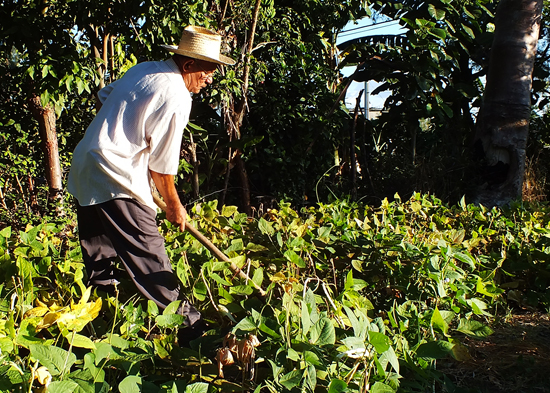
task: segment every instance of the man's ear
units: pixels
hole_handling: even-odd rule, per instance
[[[183,71],[184,72],[188,73],[193,71],[194,69],[195,60],[193,59],[189,59],[184,62],[182,67]]]

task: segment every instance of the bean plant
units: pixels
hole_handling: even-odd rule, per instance
[[[184,326],[184,318],[177,313],[181,300],[162,310],[138,294],[124,278],[112,294],[99,293],[88,287],[74,222],[43,223],[17,232],[8,226],[0,231],[0,392],[179,392],[196,393],[229,392],[397,392],[456,391],[452,379],[437,369],[438,361],[472,362],[466,338],[484,338],[492,333],[491,324],[513,307],[548,308],[550,299],[550,226],[547,205],[519,203],[502,210],[469,204],[463,199],[457,206],[447,206],[431,195],[415,194],[405,202],[397,194],[393,201],[384,200],[378,207],[342,200],[297,211],[285,202],[257,217],[248,217],[232,206],[218,207],[215,201],[196,204],[189,209],[192,222],[250,278],[242,280],[226,261],[220,261],[188,233],[180,232],[159,214],[159,228],[166,240],[166,248],[186,298],[202,312],[206,328],[198,333]],[[254,285],[262,287],[268,294],[261,296]]]

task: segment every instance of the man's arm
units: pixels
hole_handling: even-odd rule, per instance
[[[172,223],[179,226],[181,231],[185,231],[185,226],[187,215],[186,209],[182,205],[175,187],[174,176],[172,175],[161,174],[150,170],[152,178],[160,194],[163,198],[167,206],[166,211],[166,218]]]

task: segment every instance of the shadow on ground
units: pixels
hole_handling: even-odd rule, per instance
[[[469,349],[472,359],[466,362],[449,361],[439,365],[438,369],[448,375],[454,382],[458,386],[469,392],[492,393],[550,393],[550,318],[549,314],[533,313],[523,313],[512,317],[507,321],[493,327],[494,334],[484,339],[466,339],[465,344]]]

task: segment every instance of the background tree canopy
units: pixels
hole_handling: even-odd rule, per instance
[[[166,58],[160,44],[177,42],[184,25],[199,24],[216,30],[224,36],[225,48],[239,62],[195,100],[192,123],[182,150],[181,174],[178,186],[185,201],[219,198],[221,202],[267,206],[284,199],[299,205],[350,195],[375,202],[397,192],[406,196],[415,191],[432,192],[445,200],[456,201],[463,195],[473,198],[488,176],[480,170],[475,148],[477,115],[481,105],[495,29],[496,0],[372,1],[224,1],[177,2],[157,1],[133,1],[86,4],[78,1],[3,1],[0,10],[3,22],[0,32],[2,98],[0,104],[1,145],[0,178],[2,221],[27,220],[35,214],[46,214],[69,169],[71,153],[95,113],[95,93],[138,61]],[[528,147],[529,198],[545,197],[546,149],[547,41],[540,40],[532,91],[531,136]],[[392,91],[380,117],[371,121],[345,107],[339,97],[348,82],[339,71],[350,64],[358,67],[352,79],[380,81],[378,91]],[[348,22],[373,14],[399,20],[406,32],[399,44],[356,42],[344,48],[336,48],[336,38]],[[52,159],[53,141],[59,146],[59,165]],[[233,127],[235,113],[243,113],[242,125]],[[540,34],[547,35],[545,12]]]

